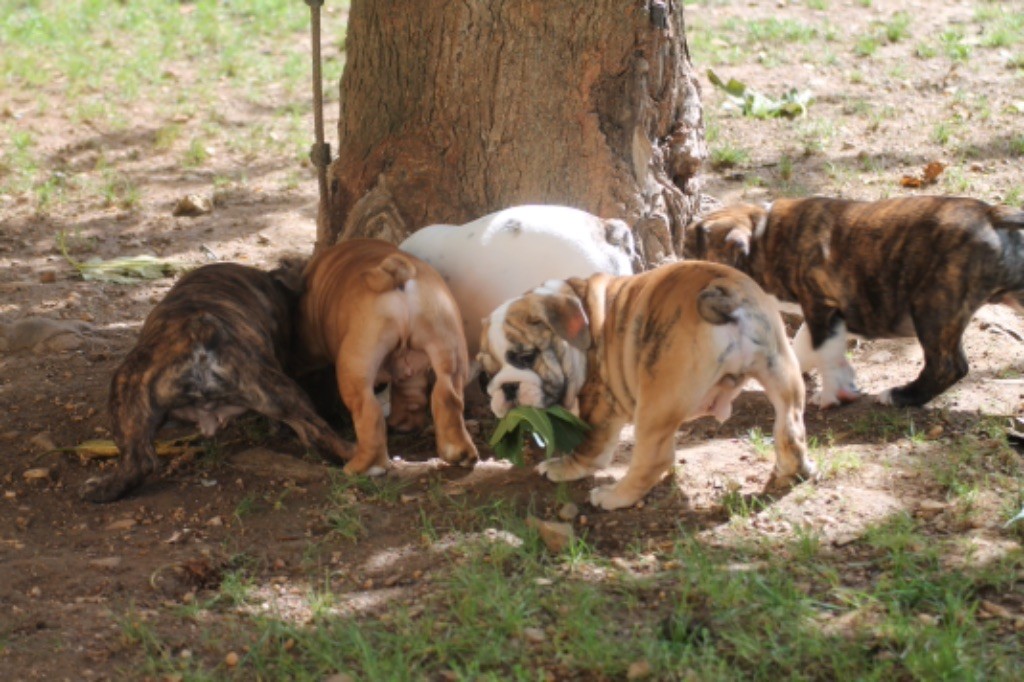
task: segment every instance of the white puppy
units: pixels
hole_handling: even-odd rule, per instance
[[[606,220],[575,208],[553,205],[524,205],[505,209],[460,226],[437,224],[419,229],[399,245],[401,249],[427,262],[443,276],[459,306],[470,358],[474,367],[479,346],[482,319],[507,300],[517,297],[548,280],[590,276],[602,272],[617,276],[632,274],[636,253],[632,233],[621,220]]]

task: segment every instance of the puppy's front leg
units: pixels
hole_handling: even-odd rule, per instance
[[[816,367],[821,375],[822,386],[820,392],[813,400],[822,410],[855,401],[861,396],[856,384],[855,370],[846,358],[847,327],[837,310],[809,301],[804,309],[809,311],[804,323],[794,338],[793,347],[802,369]]]
[[[256,381],[256,385],[240,393],[251,400],[247,407],[275,421],[283,421],[296,432],[303,444],[318,451],[321,455],[343,465],[355,456],[355,449],[343,440],[316,412],[308,397],[292,379],[282,372],[267,368],[269,363],[265,363]]]
[[[536,470],[553,482],[572,481],[587,477],[608,466],[617,448],[619,435],[625,423],[624,419],[616,417],[607,403],[603,402],[591,408],[586,405],[586,397],[581,395],[581,416],[592,426],[583,442],[574,453],[568,453],[558,457],[546,460],[537,465]]]
[[[594,506],[607,510],[613,510],[631,506],[641,500],[662,478],[671,467],[675,457],[674,440],[675,428],[670,426],[666,429],[662,424],[660,429],[644,428],[643,420],[638,420],[636,427],[637,439],[631,462],[625,476],[616,483],[595,488],[590,492],[590,501]]]

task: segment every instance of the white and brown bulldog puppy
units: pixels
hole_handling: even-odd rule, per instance
[[[592,490],[591,503],[608,510],[629,506],[641,499],[674,464],[674,436],[681,423],[709,414],[724,422],[730,415],[732,401],[750,376],[762,384],[775,410],[776,464],[770,487],[784,486],[814,475],[815,467],[807,456],[803,418],[804,388],[796,358],[786,338],[781,318],[770,298],[747,275],[715,263],[680,262],[631,277],[596,276],[547,283],[498,307],[484,323],[479,360],[490,378],[488,388],[493,412],[500,417],[518,404],[544,408],[559,404],[578,413],[592,427],[578,451],[542,463],[537,469],[553,481],[577,480],[608,466],[617,447],[619,434],[624,424],[635,423],[636,443],[627,473],[621,481]]]
[[[418,230],[399,245],[401,249],[426,261],[443,276],[459,306],[471,361],[476,357],[482,319],[502,303],[548,280],[587,276],[600,272],[616,275],[632,275],[636,253],[632,234],[626,224],[618,220],[605,220],[581,210],[558,205],[522,205],[493,213],[461,226],[431,225]]]
[[[344,468],[347,473],[379,474],[391,466],[387,451],[385,416],[373,390],[376,384],[391,384],[391,412],[386,423],[398,430],[415,430],[427,425],[429,370],[433,370],[433,387],[429,392],[429,407],[434,419],[437,450],[441,458],[450,463],[472,466],[478,454],[463,421],[463,389],[468,376],[467,350],[455,303],[441,276],[424,262],[379,239],[353,239],[316,253],[304,272],[305,291],[300,301],[299,334],[308,369],[334,364],[341,399],[351,413],[357,438],[357,452]]]
[[[806,321],[793,342],[803,370],[818,369],[822,376],[822,390],[816,401],[823,408],[858,398],[853,369],[845,357],[847,331],[866,338],[917,337],[924,351],[925,365],[917,378],[909,384],[884,391],[878,401],[899,406],[918,406],[927,403],[967,374],[969,366],[960,341],[973,314],[985,303],[1005,303],[1024,311],[1024,212],[971,199],[948,197],[914,197],[865,202],[816,197],[804,199],[780,199],[766,207],[743,204],[715,211],[687,228],[685,256],[725,263],[750,274],[770,295],[799,304]]]

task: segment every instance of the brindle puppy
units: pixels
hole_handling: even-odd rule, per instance
[[[212,435],[231,418],[250,409],[289,425],[304,443],[341,464],[352,456],[352,450],[315,412],[307,396],[283,370],[290,350],[294,314],[302,284],[300,263],[286,263],[270,273],[237,264],[224,263],[204,266],[183,276],[145,320],[137,343],[116,371],[111,382],[109,404],[114,440],[123,455],[118,469],[108,475],[87,480],[81,493],[84,499],[95,502],[112,502],[138,486],[158,465],[153,440],[156,433],[169,417],[195,421],[204,435]]]
[[[817,401],[823,408],[858,397],[853,370],[844,357],[846,331],[868,338],[916,336],[924,350],[925,366],[914,382],[883,392],[878,401],[899,406],[922,406],[967,374],[969,366],[960,341],[973,314],[985,303],[1004,303],[1024,311],[1024,212],[963,197],[916,197],[864,202],[817,197],[805,199],[781,199],[766,207],[743,204],[716,211],[690,226],[686,238],[685,255],[729,264],[751,275],[769,294],[800,305],[806,322],[793,342],[803,370],[818,368],[822,374],[822,392]]]

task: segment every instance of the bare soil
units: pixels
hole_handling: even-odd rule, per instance
[[[109,376],[133,341],[144,316],[173,283],[169,278],[127,286],[83,281],[56,249],[55,233],[65,232],[78,259],[150,253],[194,266],[215,258],[271,267],[281,254],[309,250],[315,234],[315,177],[305,165],[297,187],[288,188],[295,162],[266,155],[243,159],[223,151],[199,169],[184,169],[151,150],[157,112],[139,110],[127,132],[104,132],[69,124],[58,106],[37,117],[28,97],[10,107],[48,152],[50,163],[84,173],[99,149],[140,186],[141,202],[129,210],[82,202],[38,212],[26,197],[0,196],[0,321],[7,325],[31,316],[85,322],[90,330],[51,351],[41,347],[0,353],[0,669],[5,679],[104,679],[141,677],[142,652],[123,637],[133,618],[146,622],[175,644],[174,655],[220,657],[239,643],[227,628],[222,642],[198,641],[199,625],[180,610],[218,593],[224,573],[245,564],[266,606],[305,619],[304,591],[328,578],[345,611],[375,613],[397,598],[408,604],[426,591],[451,561],[442,544],[426,537],[424,517],[441,530],[466,526],[451,499],[464,499],[468,510],[500,500],[522,513],[554,518],[561,504],[555,487],[526,469],[486,460],[471,472],[447,468],[431,457],[429,436],[392,438],[391,450],[403,488],[394,498],[355,488],[346,494],[363,527],[352,540],[331,523],[338,477],[284,432],[248,416],[127,499],[100,507],[77,500],[78,485],[109,464],[56,450],[110,434],[105,406]],[[678,440],[679,472],[656,488],[640,508],[599,513],[585,503],[592,480],[567,487],[582,513],[573,523],[600,555],[614,557],[638,542],[657,551],[685,531],[718,543],[753,535],[790,535],[807,526],[840,555],[868,527],[901,510],[927,518],[935,535],[962,537],[965,557],[980,563],[1019,548],[1019,536],[1002,529],[1008,511],[1006,494],[980,486],[968,510],[960,506],[936,475],[967,447],[985,448],[986,439],[1024,411],[1024,320],[1007,309],[988,307],[977,316],[964,337],[971,375],[925,409],[893,410],[864,401],[833,411],[808,410],[806,423],[825,476],[748,516],[732,518],[723,501],[731,494],[754,501],[773,464],[750,431],[771,432],[771,407],[754,386],[737,401],[733,418],[722,426],[706,419],[683,427]],[[813,89],[817,98],[806,121],[759,121],[716,114],[722,96],[705,85],[706,106],[724,138],[751,151],[751,159],[735,168],[708,169],[706,191],[723,202],[820,191],[864,198],[903,194],[898,177],[941,157],[964,169],[969,194],[996,201],[1021,182],[1020,159],[1007,150],[1006,138],[1024,128],[1010,104],[1024,92],[1020,73],[1004,68],[996,51],[978,51],[967,64],[952,66],[948,59],[913,60],[913,41],[884,46],[872,60],[857,59],[844,41],[834,65],[801,60],[715,67],[767,92],[789,85]],[[967,2],[833,3],[827,20],[851,35],[899,6],[914,12],[913,33],[923,39],[971,18]],[[863,388],[871,394],[915,376],[921,362],[915,342],[887,341],[852,345],[850,354]],[[820,12],[784,2],[688,8],[692,24],[713,25],[733,16],[775,16],[815,23]],[[930,139],[934,123],[978,96],[988,98],[990,116],[972,116],[960,134],[978,150],[965,159]],[[191,191],[216,196],[213,213],[193,218],[171,216],[175,201]],[[226,125],[251,128],[273,117],[274,106],[231,108]],[[976,470],[1019,476],[1020,457],[970,462]],[[993,596],[1017,618],[1024,618],[1024,591]],[[832,122],[820,145],[808,145],[806,127],[812,121]],[[214,189],[214,178],[245,167],[247,182]],[[472,415],[482,451],[493,422],[481,413]],[[613,474],[620,474],[632,447],[628,429]],[[890,111],[878,121],[856,101]],[[178,426],[161,432],[162,440],[191,432]],[[267,462],[250,453],[254,447],[278,453]],[[920,191],[953,191],[941,185]]]

